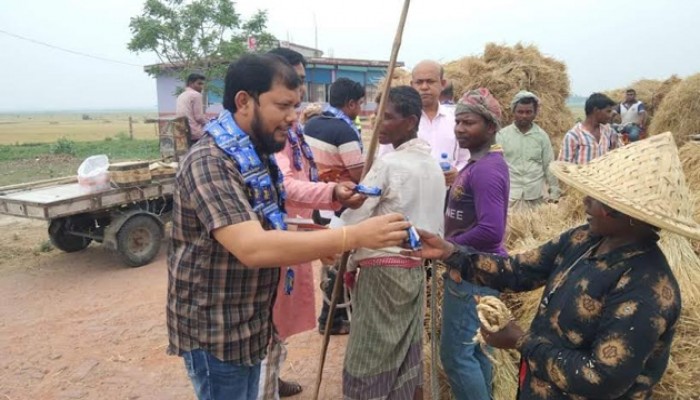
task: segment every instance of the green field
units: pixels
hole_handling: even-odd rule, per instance
[[[145,123],[145,119],[153,119],[157,117],[157,113],[146,113],[142,112],[130,113],[93,113],[87,112],[83,114],[90,118],[84,121],[82,113],[46,113],[28,114],[24,113],[12,114],[8,113],[0,114],[0,144],[46,143],[53,142],[62,137],[75,141],[92,141],[101,140],[118,135],[129,135],[129,117],[132,117],[133,138],[138,139],[157,139],[157,123]]]

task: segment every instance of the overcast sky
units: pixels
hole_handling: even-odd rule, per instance
[[[573,93],[587,96],[594,91],[623,86],[640,78],[664,78],[674,73],[686,76],[700,71],[700,0],[595,0],[581,1],[539,0],[525,1],[511,0],[465,1],[441,0],[413,0],[399,56],[409,67],[424,58],[446,61],[482,51],[486,42],[513,44],[519,41],[535,44],[545,53],[564,61],[568,65]],[[0,33],[0,75],[3,83],[0,98],[0,110],[45,110],[156,107],[155,80],[146,75],[140,66],[156,62],[154,54],[131,54],[125,47],[130,38],[129,18],[141,12],[143,0],[0,0],[0,30],[75,51],[138,65],[134,66],[102,61],[68,53],[28,42]],[[245,17],[260,8],[269,11],[269,30],[281,40],[289,39],[303,45],[314,46],[314,15],[318,29],[318,47],[328,55],[351,58],[388,59],[403,0],[297,0],[249,0],[236,2],[236,9]]]

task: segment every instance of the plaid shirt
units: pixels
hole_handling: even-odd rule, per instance
[[[258,219],[249,203],[242,177],[232,159],[217,147],[212,137],[206,134],[192,149],[181,163],[175,186],[171,238],[168,255],[169,282],[168,287],[167,321],[169,337],[168,353],[177,355],[196,349],[206,350],[219,359],[249,366],[257,364],[265,357],[272,329],[271,314],[279,278],[279,268],[253,269],[245,266],[212,237],[212,231],[218,228]]]
[[[619,147],[618,135],[609,124],[600,125],[600,139],[597,143],[595,137],[584,129],[582,123],[578,123],[565,135],[559,156],[559,160],[577,164],[586,164],[595,158],[597,158],[618,147]]]

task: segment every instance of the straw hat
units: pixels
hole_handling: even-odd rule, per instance
[[[690,238],[700,239],[700,224],[693,220],[693,199],[686,184],[676,145],[670,132],[666,132],[628,145],[610,152],[584,165],[579,165],[556,161],[550,164],[550,170],[562,181],[589,196],[598,200],[616,210],[651,225],[677,233]]]

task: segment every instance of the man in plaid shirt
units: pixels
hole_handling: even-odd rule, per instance
[[[208,131],[182,161],[175,186],[172,229],[168,257],[169,272],[167,318],[169,341],[168,354],[181,355],[199,400],[219,399],[251,400],[257,397],[261,360],[265,358],[272,331],[272,309],[280,276],[279,266],[299,264],[359,247],[377,248],[400,244],[407,236],[405,230],[409,225],[400,214],[394,214],[370,219],[345,229],[311,232],[289,232],[273,230],[268,221],[253,211],[252,203],[237,162],[219,146]],[[295,107],[299,102],[299,77],[287,61],[275,55],[243,56],[229,67],[225,81],[224,108],[232,114],[235,125],[249,137],[259,158],[273,177],[277,171],[270,165],[270,155],[284,148],[288,130],[297,119]],[[279,193],[273,188],[273,200],[283,206]]]

